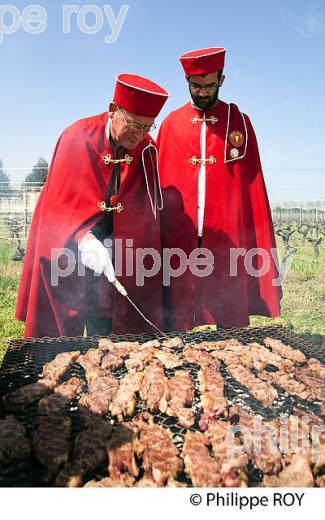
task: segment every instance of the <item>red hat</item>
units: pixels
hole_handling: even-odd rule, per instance
[[[186,76],[193,76],[198,75],[209,74],[217,71],[223,69],[224,65],[226,48],[205,48],[188,52],[180,56],[179,59],[184,69]]]
[[[158,115],[169,95],[169,93],[163,88],[149,79],[133,74],[119,74],[116,78],[116,85],[114,97],[114,101],[115,103],[129,112],[139,116],[150,117],[154,118]]]

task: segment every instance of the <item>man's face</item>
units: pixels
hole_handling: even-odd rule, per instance
[[[112,137],[117,146],[122,147],[128,150],[134,150],[143,140],[147,132],[149,132],[154,124],[154,118],[145,117],[136,115],[118,107],[112,103],[110,105],[108,114],[111,120],[111,125],[110,129]]]
[[[224,75],[218,80],[218,72],[214,72],[206,75],[197,75],[188,77],[187,79],[189,86],[190,94],[194,103],[198,108],[203,109],[208,109],[212,107],[216,104],[218,100],[219,88],[222,84],[224,80]]]

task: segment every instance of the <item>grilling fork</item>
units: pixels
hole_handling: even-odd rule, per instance
[[[165,334],[147,318],[140,310],[128,295],[127,291],[126,290],[122,284],[116,279],[112,284],[120,294],[126,298],[146,322],[163,336],[167,338],[169,337]]]

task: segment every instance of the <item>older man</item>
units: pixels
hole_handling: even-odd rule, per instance
[[[158,327],[162,325],[162,295],[160,275],[152,276],[136,287],[137,250],[152,248],[160,252],[159,211],[162,207],[155,143],[147,133],[154,127],[154,121],[168,97],[168,92],[151,80],[132,74],[120,74],[117,78],[114,97],[108,112],[78,121],[63,132],[56,146],[48,177],[35,210],[29,236],[16,309],[16,318],[26,322],[25,337],[62,336],[83,335],[85,324],[89,334],[126,333],[144,332],[147,325],[124,297],[127,293],[141,304],[141,309]],[[119,280],[116,278],[111,252],[112,239],[114,241]]]
[[[225,48],[206,48],[186,53],[180,57],[192,101],[172,113],[163,122],[158,136],[160,175],[164,198],[164,210],[161,216],[162,224],[162,245],[175,251],[171,264],[171,281],[165,295],[168,328],[178,330],[186,330],[201,324],[216,324],[226,327],[248,325],[250,315],[279,316],[281,292],[276,265],[276,255],[274,235],[268,201],[264,183],[255,133],[248,116],[240,112],[235,104],[228,104],[219,99],[219,90],[224,81],[223,71],[225,55]],[[183,258],[193,259],[187,269],[180,265],[177,252],[180,248],[186,254]],[[201,259],[204,265],[196,266],[197,259]]]

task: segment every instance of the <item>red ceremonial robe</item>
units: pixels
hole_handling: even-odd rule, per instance
[[[227,326],[239,327],[249,325],[249,315],[279,316],[280,308],[281,288],[272,281],[278,280],[278,270],[270,249],[276,258],[274,233],[255,134],[249,118],[238,110],[238,106],[220,101],[216,106],[206,111],[199,110],[190,103],[171,113],[164,121],[160,129],[157,142],[159,151],[159,168],[164,200],[164,209],[161,214],[162,248],[181,248],[188,256],[198,245],[198,176],[200,165],[196,159],[206,159],[206,174],[205,205],[201,248],[207,248],[213,253],[214,265],[212,273],[205,277],[194,276],[188,268],[184,274],[170,278],[170,286],[165,288],[165,305],[167,309],[167,328],[173,330],[188,330],[198,325],[218,323]],[[206,118],[206,150],[205,157],[200,156],[200,137],[203,117]],[[178,257],[174,254],[169,264],[175,271],[180,265]],[[234,261],[230,261],[236,247],[241,248],[242,254]],[[254,255],[255,248],[262,248],[262,254]]]
[[[87,302],[87,277],[94,272],[84,268],[78,259],[78,240],[102,218],[103,214],[97,203],[105,200],[106,191],[114,165],[104,163],[103,156],[113,153],[105,131],[107,112],[75,123],[63,132],[56,146],[47,180],[42,190],[31,224],[16,308],[16,318],[26,322],[25,337],[41,337],[74,336],[83,334],[86,315],[94,315],[92,305]],[[134,159],[130,164],[121,163],[121,185],[114,204],[121,202],[124,209],[121,213],[114,212],[114,237],[122,252],[122,275],[118,277],[130,296],[155,325],[162,328],[162,282],[160,272],[155,276],[145,278],[143,286],[136,286],[136,248],[151,247],[161,253],[159,212],[154,216],[148,192],[152,195],[155,190],[157,172],[151,157],[155,152],[152,139],[147,135],[144,141],[134,150],[125,152]],[[111,313],[113,322],[113,333],[121,334],[152,331],[127,300],[114,289],[105,276],[100,275],[99,312],[101,316]],[[58,278],[58,284],[53,283],[57,262],[53,255],[52,248],[68,248],[68,256],[60,255],[59,265],[62,270],[67,269],[67,276]],[[129,262],[133,251],[133,255],[126,277],[125,260],[126,245],[128,246]],[[78,263],[86,271],[86,276],[78,276]],[[147,257],[144,263],[149,270],[152,263]],[[147,181],[144,174],[143,162],[146,166]],[[133,250],[129,247],[131,243],[127,239],[133,240]]]

